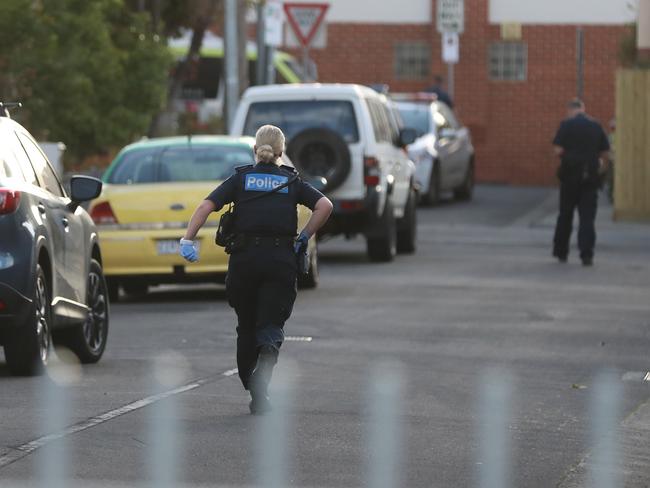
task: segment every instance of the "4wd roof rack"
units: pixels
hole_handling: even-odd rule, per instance
[[[22,103],[18,102],[0,102],[0,117],[4,117],[11,118],[9,110],[10,109],[18,108],[22,107]]]

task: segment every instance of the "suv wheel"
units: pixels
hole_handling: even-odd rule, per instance
[[[32,310],[26,323],[15,331],[15,335],[9,338],[4,347],[7,364],[12,373],[18,375],[32,375],[41,373],[47,363],[51,349],[51,329],[52,323],[51,294],[45,273],[41,265],[37,264],[35,274],[35,281]]]
[[[97,260],[91,260],[87,283],[87,305],[89,309],[85,322],[80,325],[63,332],[62,342],[74,352],[82,363],[96,363],[102,356],[106,345],[109,325],[109,305],[108,290],[101,266]]]
[[[398,253],[411,254],[416,251],[417,229],[417,220],[416,209],[417,193],[412,189],[411,189],[406,203],[404,217],[399,220],[397,224],[397,235],[396,248]]]
[[[431,173],[428,187],[427,192],[423,194],[422,201],[425,205],[431,206],[435,205],[439,202],[440,198],[441,190],[440,167],[438,161],[434,161],[433,167]]]
[[[370,260],[376,262],[387,262],[392,261],[396,254],[396,227],[393,207],[391,201],[387,200],[382,217],[378,223],[379,227],[377,235],[373,234],[367,238],[367,253]]]
[[[308,273],[305,275],[298,275],[298,287],[302,289],[313,289],[317,287],[319,282],[318,259],[318,255],[317,246],[314,246],[312,253],[310,255],[310,264]]]
[[[465,177],[463,184],[459,187],[454,190],[454,197],[458,200],[463,200],[467,201],[472,199],[474,186],[474,165],[473,161],[470,161]]]

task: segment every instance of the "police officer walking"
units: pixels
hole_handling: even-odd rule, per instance
[[[195,210],[181,244],[180,254],[188,261],[195,262],[199,257],[194,238],[212,211],[218,211],[228,204],[234,203],[233,237],[225,249],[230,255],[226,287],[229,303],[237,313],[237,361],[239,376],[244,387],[251,394],[250,411],[254,414],[262,414],[271,409],[268,394],[268,386],[284,337],[283,326],[290,316],[296,296],[297,255],[306,251],[309,240],[327,220],[332,210],[332,202],[320,192],[299,178],[295,169],[280,163],[285,144],[285,136],[278,127],[266,125],[257,130],[255,148],[256,164],[237,168],[236,173],[212,192]],[[311,217],[297,238],[297,204],[301,204],[313,210]]]
[[[581,100],[575,99],[567,103],[568,117],[562,122],[553,141],[554,148],[561,161],[558,171],[558,177],[560,181],[560,190],[559,213],[555,230],[553,256],[563,263],[567,261],[574,213],[577,207],[579,218],[578,245],[583,266],[592,266],[596,239],[595,222],[597,207],[597,197],[600,177],[607,171],[609,144],[608,137],[600,124],[585,113],[585,106]]]

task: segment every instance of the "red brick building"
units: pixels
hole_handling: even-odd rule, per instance
[[[465,28],[460,41],[460,60],[455,69],[455,103],[458,116],[471,129],[477,156],[477,177],[483,181],[523,184],[552,184],[557,163],[553,156],[550,143],[557,127],[565,112],[564,103],[577,94],[577,24],[526,22],[514,25],[515,37],[504,41],[501,23],[494,22],[490,2],[507,2],[516,0],[465,0]],[[349,4],[344,7],[348,12],[330,10],[333,15],[327,26],[327,46],[323,49],[312,49],[310,55],[318,67],[319,82],[388,83],[392,92],[417,91],[431,85],[433,74],[447,75],[447,68],[441,59],[441,37],[436,28],[436,0],[384,0],[409,8],[408,3],[416,2],[404,16],[414,18],[402,23],[396,10],[393,18],[385,22],[369,20],[356,21],[344,18],[353,7]],[[584,24],[584,98],[588,111],[606,126],[615,114],[615,82],[620,40],[629,33],[626,25],[601,25],[588,19]],[[596,4],[616,0],[589,0],[597,11]],[[565,0],[565,4],[578,3],[585,0]]]

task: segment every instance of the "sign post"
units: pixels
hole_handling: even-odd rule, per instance
[[[267,0],[264,6],[265,28],[265,43],[267,47],[266,52],[266,66],[265,83],[270,84],[275,83],[275,68],[274,61],[276,48],[282,45],[283,41],[284,14],[281,0]]]
[[[309,73],[310,69],[309,48],[322,22],[329,7],[329,4],[323,3],[298,3],[288,2],[284,4],[284,9],[290,27],[303,48],[303,69],[305,73]]]
[[[448,65],[448,72],[447,87],[449,95],[453,99],[455,90],[454,75],[454,66],[459,60],[459,34],[464,33],[464,0],[437,0],[437,31],[442,34],[442,55],[443,61]]]

